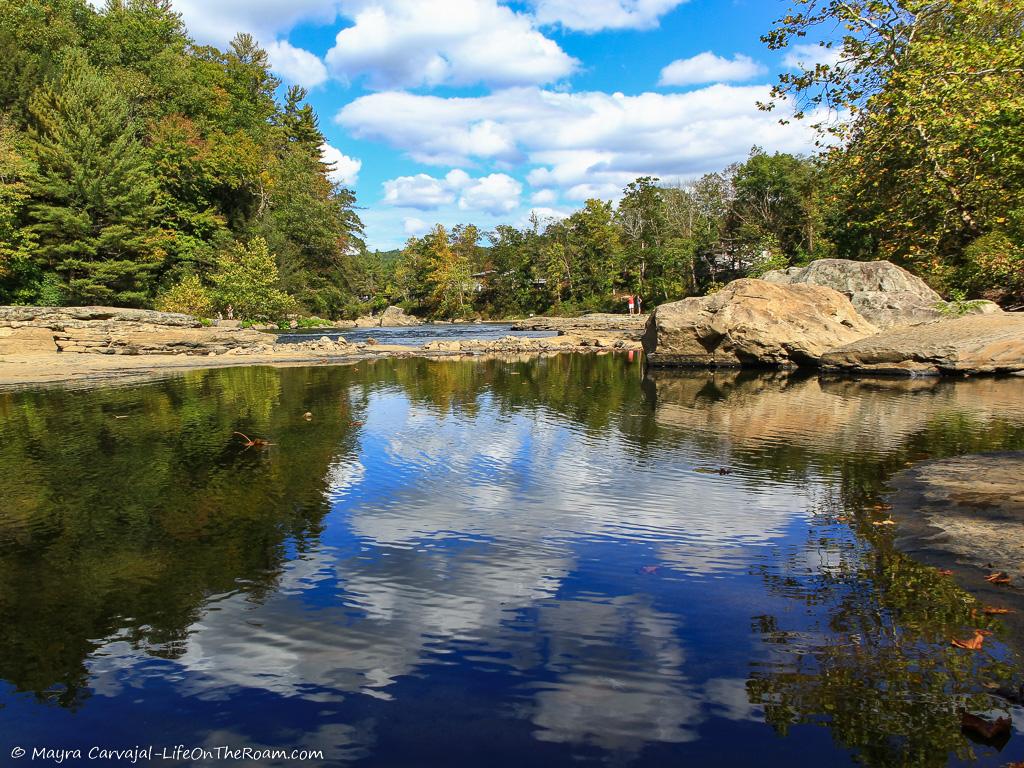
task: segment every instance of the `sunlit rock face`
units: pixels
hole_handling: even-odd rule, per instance
[[[807,284],[781,285],[760,280],[743,279],[734,281],[710,296],[690,298],[659,306],[650,317],[643,341],[649,362],[656,366],[732,367],[750,366],[777,367],[816,366],[824,351],[875,333],[877,329],[858,314],[847,298],[831,288]]]
[[[938,375],[945,374],[1008,374],[1024,372],[1024,313],[1001,313],[967,316],[908,327],[897,327],[828,351],[822,358],[822,368],[838,372],[862,374]]]
[[[867,262],[841,259],[819,259],[805,266],[767,272],[761,279],[780,284],[814,284],[829,287],[847,296],[859,314],[881,330],[895,326],[915,325],[949,316],[952,308],[925,281],[893,263],[884,260]],[[972,314],[989,314],[1002,311],[991,301],[978,301],[954,309]]]
[[[908,525],[900,530],[907,537],[906,546],[916,549],[926,549],[945,554],[951,567],[970,566],[987,576],[994,572],[1004,571],[1012,584],[1018,587],[1024,584],[1024,566],[1021,562],[1024,541],[1018,534],[1024,519],[1024,451],[970,455],[921,463],[895,476],[892,482],[897,491],[890,497],[897,516]],[[1019,601],[1018,590],[1013,593]]]

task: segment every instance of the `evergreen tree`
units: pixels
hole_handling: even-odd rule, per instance
[[[29,178],[31,234],[38,238],[38,253],[44,270],[57,273],[64,282],[68,301],[76,304],[107,303],[140,306],[149,301],[154,276],[163,264],[163,254],[154,224],[156,186],[138,135],[139,127],[125,98],[110,81],[92,67],[79,51],[66,56],[58,75],[43,85],[30,102],[30,150],[35,167]]]

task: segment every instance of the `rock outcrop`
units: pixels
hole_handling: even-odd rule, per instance
[[[189,315],[142,310],[92,306],[88,307],[0,307],[0,351],[9,354],[29,354],[49,352],[116,354],[187,354],[198,355],[221,354],[238,349],[255,352],[267,350],[273,338],[261,333],[236,327],[204,327],[201,321]]]
[[[838,372],[915,375],[1020,373],[1024,371],[1024,313],[999,313],[1001,314],[968,316],[908,327],[892,328],[870,337],[858,340],[831,350],[822,356],[822,368]]]
[[[515,322],[512,327],[513,330],[525,330],[550,331],[562,334],[582,333],[613,333],[628,338],[638,339],[643,335],[649,315],[628,315],[605,313],[593,313],[577,317],[533,317]]]
[[[954,314],[989,314],[1002,312],[996,304],[986,301],[980,301],[955,304],[945,301],[921,279],[902,268],[887,261],[864,262],[840,259],[820,259],[806,266],[768,272],[761,279],[778,284],[810,284],[827,286],[847,296],[858,313],[880,329],[925,323]]]
[[[982,581],[986,575],[1001,571],[1006,573],[1011,587],[1024,587],[1024,564],[1020,555],[1024,544],[1024,485],[1019,481],[1024,474],[1024,451],[969,455],[923,462],[896,475],[889,483],[897,490],[889,498],[897,524],[897,542],[900,548],[926,560],[939,560],[942,566],[956,569],[958,579],[1006,597],[1007,586],[993,586]],[[974,568],[974,578],[965,570],[965,566]],[[1021,593],[1010,589],[1017,601]]]
[[[860,316],[846,297],[831,288],[810,284],[786,285],[751,279],[736,280],[710,296],[690,298],[659,306],[649,319],[642,344],[652,365],[718,367],[759,366],[784,367],[817,365],[822,354],[830,349],[876,333],[877,328]]]
[[[380,316],[380,321],[379,325],[383,327],[406,326],[417,326],[422,324],[421,320],[406,313],[401,307],[395,306],[388,306]]]
[[[380,315],[365,315],[356,319],[352,327],[359,328],[382,327],[396,327],[417,326],[423,324],[423,321],[416,317],[408,314],[400,306],[388,306]]]

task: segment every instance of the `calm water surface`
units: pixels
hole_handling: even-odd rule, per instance
[[[323,749],[326,763],[389,766],[552,766],[596,763],[645,766],[1001,766],[1024,757],[1024,735],[1015,733],[1002,750],[968,741],[959,730],[959,709],[1009,711],[988,689],[1019,674],[1017,658],[998,617],[980,620],[995,631],[981,652],[961,651],[948,642],[978,625],[972,600],[952,580],[898,553],[874,509],[887,476],[920,458],[1024,447],[1024,381],[855,383],[763,374],[643,373],[638,360],[566,355],[531,361],[386,360],[347,367],[209,370],[129,388],[0,392],[0,763],[20,747],[241,746]],[[271,446],[246,448],[234,431],[271,441]]]
[[[279,343],[301,342],[318,339],[324,336],[334,339],[341,337],[352,343],[366,342],[371,337],[383,344],[418,346],[434,341],[493,340],[506,336],[531,337],[536,338],[554,335],[553,331],[521,331],[512,329],[512,323],[486,323],[429,323],[419,326],[397,327],[380,327],[342,330],[322,329],[278,334],[277,339]]]

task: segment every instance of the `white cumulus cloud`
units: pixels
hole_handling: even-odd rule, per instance
[[[675,60],[661,70],[659,84],[663,86],[682,86],[709,83],[735,82],[748,80],[765,73],[766,69],[747,55],[737,54],[731,59],[718,56],[709,50],[686,59]]]
[[[667,181],[687,180],[745,158],[754,143],[771,151],[804,152],[813,149],[814,132],[803,124],[779,125],[777,114],[765,114],[755,104],[769,98],[769,86],[734,86],[719,84],[683,93],[645,93],[633,96],[595,92],[566,93],[531,87],[506,89],[482,96],[449,98],[392,91],[366,95],[351,102],[338,113],[337,122],[358,138],[383,142],[426,164],[456,166],[484,162],[531,167],[525,178],[534,189],[571,190],[573,198],[592,192],[607,193],[642,175],[655,175]],[[501,142],[479,141],[479,135],[500,136]]]
[[[443,177],[435,177],[425,174],[399,177],[384,182],[384,203],[391,206],[428,210],[436,210],[456,203],[460,211],[482,211],[495,215],[507,213],[519,207],[522,184],[506,174],[496,173],[474,179],[460,169],[454,169]]]
[[[533,18],[498,4],[497,0],[377,0],[363,3],[349,2],[344,6],[355,22],[337,33],[335,44],[326,55],[327,66],[336,77],[348,81],[362,77],[372,89],[407,88],[422,86],[485,84],[498,87],[552,82],[571,74],[579,64],[553,41],[537,30]]]
[[[344,3],[336,0],[173,0],[173,6],[182,16],[191,34],[201,43],[210,43],[224,47],[237,32],[249,32],[265,44],[290,30],[300,23],[330,24],[336,20]]]
[[[430,228],[430,224],[424,220],[414,217],[407,217],[402,219],[403,230],[406,235],[413,236],[420,236],[426,233]]]
[[[453,169],[445,177],[437,178],[423,173],[410,176],[403,176],[383,182],[384,194],[383,203],[393,206],[412,208],[423,210],[434,210],[455,202],[457,192],[471,182],[469,175],[459,169]]]
[[[509,213],[519,207],[522,190],[522,184],[506,174],[496,173],[475,180],[464,189],[458,201],[459,210],[477,210],[484,211],[496,216]]]
[[[656,27],[661,17],[688,1],[680,0],[530,0],[537,22],[543,25],[557,24],[567,29],[585,32],[595,32],[605,29],[646,29]]]
[[[327,142],[320,146],[322,162],[329,166],[328,177],[333,183],[348,187],[352,187],[357,183],[358,175],[362,165],[361,160],[347,156]]]
[[[265,46],[271,62],[271,68],[286,81],[304,86],[309,89],[326,82],[328,75],[326,67],[319,57],[308,51],[294,46],[285,40],[277,40]]]

